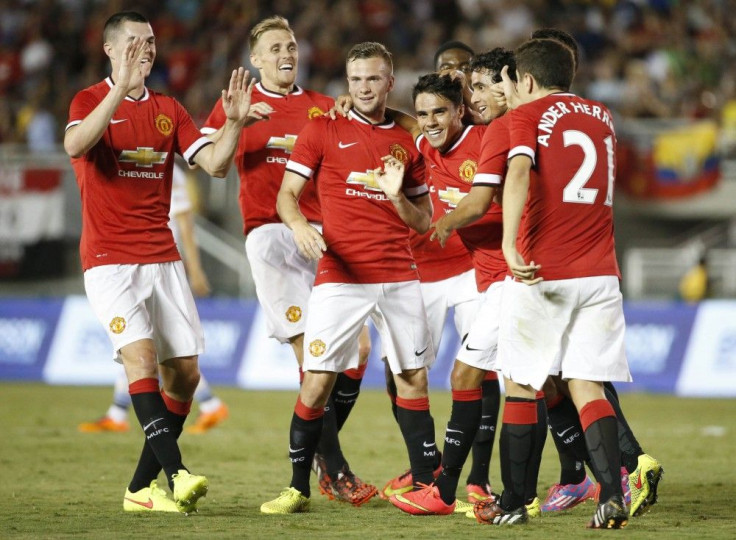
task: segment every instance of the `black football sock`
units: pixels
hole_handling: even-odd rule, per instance
[[[558,452],[561,470],[559,483],[563,485],[581,483],[585,478],[586,472],[583,464],[588,458],[588,454],[578,412],[571,400],[560,394],[557,404],[550,404],[547,412],[549,429]]]
[[[341,450],[335,416],[336,416],[332,398],[330,398],[324,408],[321,436],[316,450],[325,459],[327,473],[331,479],[336,479],[338,471],[339,473],[347,463]]]
[[[458,481],[464,464],[472,446],[480,421],[482,405],[481,401],[482,395],[481,388],[470,390],[452,390],[452,405],[451,416],[446,429],[442,460],[443,470],[435,482],[439,490],[441,498],[446,504],[450,504],[455,500]]]
[[[605,502],[614,495],[622,496],[622,491],[620,479],[620,468],[621,464],[620,451],[618,445],[618,425],[613,408],[608,400],[601,399],[588,402],[580,411],[581,422],[583,426],[590,459],[597,479],[601,484],[599,502]]]
[[[482,400],[481,417],[472,448],[472,465],[466,483],[484,486],[489,483],[489,467],[494,443],[500,405],[500,385],[497,378],[484,380],[482,384]]]
[[[623,464],[629,473],[633,473],[638,466],[638,457],[644,453],[639,443],[629,425],[622,410],[616,393],[611,383],[604,383],[604,391],[607,399],[611,404],[615,412],[618,423],[618,438]]]
[[[536,401],[537,415],[537,421],[535,428],[534,445],[527,469],[525,489],[525,504],[530,504],[537,495],[537,487],[539,471],[541,465],[542,455],[546,441],[547,429],[547,410],[543,392],[538,392]]]
[[[531,458],[535,442],[537,415],[536,400],[523,398],[507,397],[504,410],[500,441],[501,474],[504,487],[500,505],[505,511],[513,510],[523,505],[526,486],[528,465]]]
[[[322,431],[324,408],[312,408],[305,406],[298,398],[290,426],[289,441],[289,458],[292,464],[292,478],[289,486],[298,490],[306,497],[311,497],[310,482],[311,465]]]
[[[337,375],[336,381],[331,396],[335,411],[336,424],[338,432],[341,430],[350,414],[360,394],[360,389],[363,377],[367,364],[365,364],[356,369],[351,369]]]
[[[429,410],[429,398],[405,399],[397,396],[397,412],[399,425],[408,451],[411,470],[414,484],[421,483],[429,485],[434,481],[433,472],[439,464],[440,456],[436,446],[435,437],[434,422]]]
[[[399,422],[398,413],[398,408],[396,403],[397,395],[397,390],[396,385],[393,374],[390,369],[388,363],[387,358],[382,358],[384,365],[384,369],[386,385],[386,390],[390,400],[391,401],[392,413],[397,423]]]

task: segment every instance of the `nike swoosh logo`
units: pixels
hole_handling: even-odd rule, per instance
[[[420,356],[426,352],[428,348],[428,346],[423,349],[424,350],[418,351],[420,352],[415,351],[415,356]]]
[[[572,426],[566,429],[561,432],[557,432],[557,436],[560,437],[564,436],[564,434],[574,428],[576,426]]]
[[[112,124],[116,124],[124,122],[128,120],[129,119],[111,119],[110,122]]]
[[[153,507],[153,503],[152,499],[149,498],[147,502],[142,502],[126,497],[125,498],[125,499],[135,504],[137,504],[148,509],[152,509]]]
[[[423,442],[423,446],[427,448],[429,448],[435,446],[436,446],[434,442],[429,443],[425,442]]]
[[[345,144],[340,141],[338,144],[338,146],[340,149],[344,149],[352,146],[358,144],[358,142],[349,143]]]
[[[642,485],[641,473],[642,472],[640,472],[636,482],[635,485],[635,486],[637,489],[641,489],[643,484]]]
[[[470,344],[466,344],[465,346],[466,350],[471,351],[481,351],[484,349],[472,348],[468,345]]]
[[[292,453],[296,453],[301,451],[304,450],[304,447],[297,449],[292,449],[290,445],[289,446],[289,452]]]
[[[155,420],[144,426],[143,425],[143,430],[146,431],[150,426],[155,425],[156,422],[164,420],[162,419],[164,418],[159,418]]]
[[[348,397],[357,396],[359,393],[359,391],[358,391],[351,393],[345,393],[341,391],[339,391],[338,390],[337,395],[344,397]]]

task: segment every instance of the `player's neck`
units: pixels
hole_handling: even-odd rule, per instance
[[[286,95],[294,91],[295,87],[295,83],[287,85],[280,85],[262,78],[261,81],[261,85],[265,90],[273,93],[277,93],[282,95]]]
[[[127,92],[126,96],[132,99],[137,101],[145,95],[145,84],[143,81],[142,83],[133,88],[129,88]],[[112,73],[109,77],[113,84],[116,84]]]

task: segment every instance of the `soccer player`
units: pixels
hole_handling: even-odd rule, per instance
[[[432,211],[422,161],[408,133],[385,117],[387,97],[394,84],[392,57],[381,43],[368,42],[355,45],[348,54],[346,65],[349,93],[354,104],[348,118],[321,118],[307,124],[301,132],[286,169],[277,204],[280,217],[292,231],[301,254],[318,261],[317,278],[310,300],[305,335],[304,379],[291,423],[289,453],[292,466],[291,485],[276,498],[261,505],[262,513],[283,514],[306,511],[310,502],[309,465],[320,436],[324,406],[339,372],[356,367],[355,349],[357,336],[369,315],[377,326],[396,381],[399,424],[407,446],[413,479],[430,484],[437,454],[427,392],[426,366],[435,360],[417,275],[407,236],[410,228],[422,233],[429,229]],[[316,184],[323,210],[324,229],[321,234],[299,209],[298,201],[308,183]]]
[[[252,109],[265,120],[248,127],[241,136],[235,158],[240,181],[240,203],[244,224],[245,248],[255,283],[257,296],[265,317],[269,336],[292,347],[301,372],[304,346],[304,330],[309,296],[315,280],[316,264],[298,252],[292,231],[282,223],[276,211],[276,199],[286,165],[302,128],[333,106],[333,98],[296,86],[299,52],[295,36],[287,20],[278,15],[261,20],[251,29],[249,41],[251,62],[259,70],[260,80],[253,90]],[[359,361],[357,366],[339,374],[333,393],[328,401],[323,433],[315,466],[320,479],[320,491],[329,497],[359,505],[375,495],[376,488],[354,476],[341,450],[338,435],[357,399],[370,350],[370,338],[366,327],[360,334],[358,351]],[[300,210],[310,223],[322,224],[322,216],[314,185],[309,182],[299,201]],[[218,102],[201,130],[211,136],[226,121]],[[341,479],[351,477],[351,483]]]
[[[203,351],[203,334],[191,292],[168,222],[174,153],[179,153],[191,164],[197,164],[213,176],[223,177],[228,171],[241,129],[248,118],[252,85],[244,68],[233,71],[228,88],[222,92],[223,109],[227,118],[221,137],[215,144],[200,135],[188,113],[176,100],[148,89],[145,84],[156,56],[155,38],[148,20],[138,12],[117,12],[106,21],[103,32],[104,50],[111,63],[111,75],[101,82],[77,93],[72,101],[64,141],[65,150],[70,156],[80,189],[83,219],[80,249],[87,296],[94,311],[111,339],[117,360],[125,366],[133,407],[146,437],[139,461],[124,497],[124,511],[195,512],[198,499],[206,494],[209,485],[206,476],[191,474],[184,465],[177,440],[188,413],[199,376],[197,358]],[[156,479],[163,468],[174,497],[172,501],[157,485]]]
[[[499,343],[499,361],[506,379],[507,409],[514,409],[504,420],[501,437],[501,454],[504,489],[500,502],[484,513],[486,521],[498,524],[524,521],[523,482],[534,437],[530,424],[536,421],[536,409],[531,402],[551,371],[558,371],[567,384],[580,417],[591,462],[601,485],[599,506],[588,526],[592,528],[621,528],[629,522],[621,486],[617,420],[601,381],[631,379],[624,351],[624,321],[613,235],[612,201],[615,172],[615,134],[610,113],[603,105],[567,93],[575,71],[571,50],[555,40],[541,39],[528,41],[515,51],[520,106],[510,114],[510,153],[503,197],[503,250],[512,278],[505,282]],[[519,238],[521,215],[526,208],[525,223]],[[505,86],[510,89],[512,82],[505,76]]]
[[[460,71],[468,75],[470,74],[470,62],[475,53],[471,47],[461,41],[454,40],[443,43],[435,53],[434,58],[435,70],[438,72],[455,71]]]
[[[195,296],[207,296],[210,292],[210,286],[206,275],[202,267],[194,229],[192,203],[187,190],[185,173],[179,165],[175,164],[173,174],[170,209],[169,214],[169,225],[172,229],[176,243],[182,253],[190,286]],[[124,432],[129,430],[128,410],[132,404],[125,372],[121,368],[114,383],[113,400],[105,415],[94,421],[80,423],[77,430],[88,433],[107,432]],[[198,402],[199,413],[194,424],[185,429],[190,433],[203,433],[216,426],[228,417],[229,413],[227,405],[215,395],[202,374],[192,399]]]

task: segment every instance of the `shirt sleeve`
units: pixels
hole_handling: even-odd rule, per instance
[[[65,130],[67,130],[71,127],[80,123],[99,105],[100,101],[93,93],[88,90],[82,90],[76,94],[71,103],[70,108],[68,122]]]
[[[424,158],[418,151],[411,152],[411,161],[405,173],[403,186],[403,190],[407,198],[414,198],[428,194],[429,190],[426,180],[426,174]]]
[[[213,108],[200,131],[205,134],[209,134],[213,133],[222,127],[226,121],[226,117],[222,105],[222,100],[219,98]]]
[[[536,152],[537,121],[528,105],[525,107],[523,106],[515,110],[510,113],[510,138],[508,160],[518,155],[527,155],[535,164]]]
[[[480,186],[498,186],[502,183],[506,170],[509,145],[509,136],[508,123],[499,119],[493,121],[485,131],[481,144],[481,149],[477,172],[473,180],[473,185]]]
[[[286,170],[293,172],[307,179],[311,178],[318,167],[322,159],[324,150],[324,142],[327,136],[327,129],[328,125],[326,119],[318,118],[305,124],[304,128],[300,132],[290,158],[286,165]]]
[[[192,118],[186,110],[178,101],[174,100],[175,104],[177,121],[176,124],[176,146],[178,153],[184,157],[188,164],[192,165],[194,156],[205,146],[213,142],[203,136],[201,132],[197,129]]]

